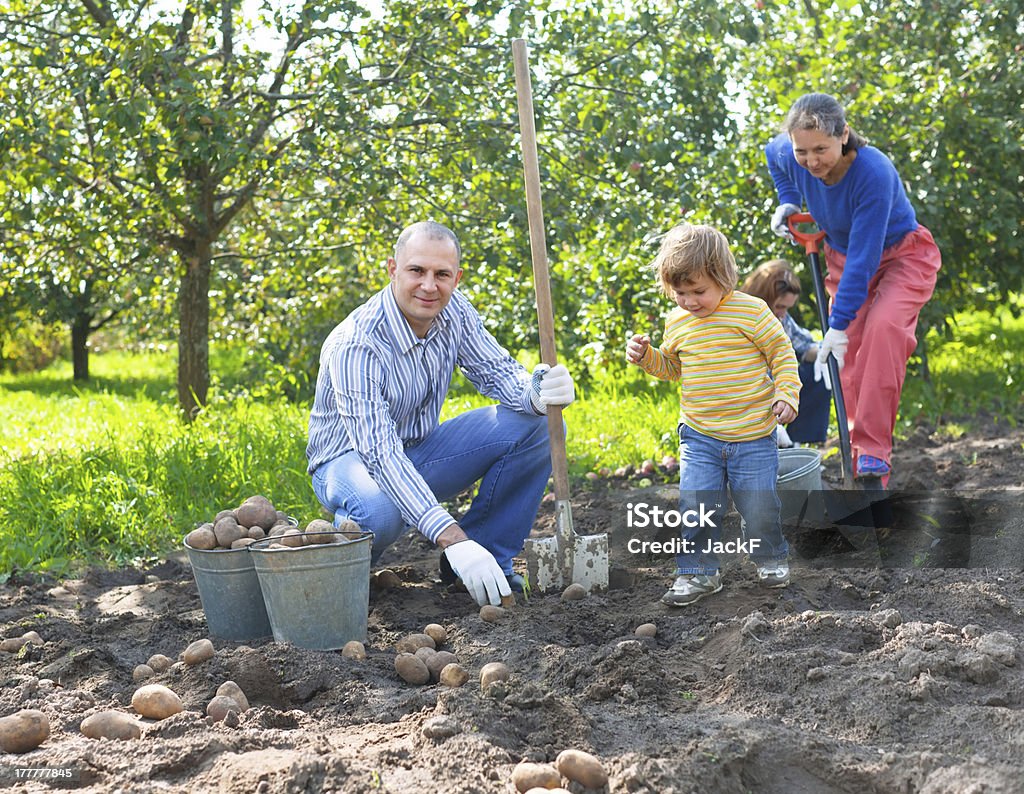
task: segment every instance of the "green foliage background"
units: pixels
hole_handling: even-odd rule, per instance
[[[31,373],[63,355],[75,364],[11,378],[1,391],[3,569],[63,565],[79,551],[123,560],[166,542],[199,513],[265,489],[297,509],[314,510],[302,466],[304,420],[324,336],[384,281],[384,264],[400,228],[426,216],[449,224],[463,239],[466,291],[495,335],[526,363],[537,357],[536,323],[510,43],[518,35],[529,41],[559,352],[577,377],[582,395],[571,441],[576,474],[673,451],[671,391],[621,367],[623,340],[633,330],[658,334],[667,305],[647,268],[660,234],[682,219],[715,224],[731,238],[742,271],[782,255],[804,270],[803,256],[767,230],[775,198],[762,153],[791,102],[806,91],[828,91],[845,103],[851,125],[894,159],[919,215],[938,240],[945,261],[935,296],[926,308],[901,409],[901,427],[987,411],[1016,422],[1022,417],[1019,326],[1024,288],[1024,4],[1019,0],[837,0],[575,2],[496,0],[258,2],[139,3],[122,0],[8,0],[0,18],[0,372]],[[176,382],[146,375],[137,357],[102,357],[121,371],[89,373],[89,352],[112,349],[153,350],[169,344],[177,358]],[[814,327],[812,307],[803,302],[804,324]],[[474,398],[457,392],[452,410]],[[195,420],[182,426],[178,407]],[[593,428],[583,406],[594,405]]]
[[[179,388],[205,394],[206,344],[242,340],[251,351],[252,384],[307,398],[321,341],[328,329],[382,282],[383,265],[398,229],[414,219],[434,217],[456,228],[466,247],[465,287],[498,337],[515,350],[537,347],[510,43],[519,34],[529,38],[560,349],[569,360],[582,353],[581,378],[617,359],[623,336],[636,328],[657,329],[665,306],[646,270],[656,236],[682,218],[716,224],[730,236],[744,271],[767,257],[786,256],[803,268],[802,256],[766,231],[774,197],[761,152],[791,101],[806,91],[828,90],[846,104],[851,124],[894,157],[918,211],[943,249],[945,265],[924,326],[948,323],[957,307],[1003,302],[1022,287],[1021,246],[1024,193],[1022,4],[1013,0],[933,0],[914,2],[659,2],[391,2],[366,8],[354,1],[263,5],[256,18],[243,16],[240,3],[145,6],[126,2],[82,3],[14,0],[0,16],[9,34],[0,45],[0,100],[7,122],[0,130],[0,264],[0,337],[16,335],[18,310],[92,334],[106,324],[131,343],[180,337]]]

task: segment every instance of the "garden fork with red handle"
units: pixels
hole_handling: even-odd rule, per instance
[[[790,231],[795,241],[804,247],[809,259],[820,323],[823,333],[828,331],[828,302],[820,267],[818,243],[826,236],[825,232],[819,230],[812,233],[798,230],[797,224],[805,223],[816,224],[810,213],[796,213],[789,216],[787,220]],[[847,414],[840,381],[839,366],[834,356],[830,354],[826,363],[831,384],[831,390],[835,406],[840,443],[844,486],[852,489],[854,485],[854,475],[852,463],[852,453]]]

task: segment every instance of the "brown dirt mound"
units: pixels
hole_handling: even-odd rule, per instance
[[[806,523],[787,527],[794,547],[792,585],[784,590],[762,591],[745,559],[727,561],[722,592],[686,609],[668,609],[658,601],[671,577],[670,561],[629,556],[624,547],[626,503],[674,497],[669,481],[638,489],[636,479],[599,481],[572,495],[577,532],[612,534],[613,589],[575,602],[536,593],[496,624],[483,622],[467,594],[449,592],[435,582],[437,553],[413,534],[387,552],[382,563],[400,574],[401,587],[371,593],[366,661],[264,641],[248,645],[217,641],[215,658],[190,668],[180,663],[146,681],[173,688],[186,710],[160,722],[144,720],[143,737],[135,741],[89,740],[77,728],[84,717],[103,708],[132,712],[133,669],[157,652],[176,660],[186,646],[207,633],[192,573],[181,555],[148,570],[92,571],[84,579],[59,583],[14,578],[0,589],[0,627],[5,638],[37,630],[45,643],[0,656],[0,716],[27,708],[42,710],[50,719],[51,737],[33,752],[0,757],[6,784],[20,790],[287,792],[511,792],[511,770],[523,759],[550,763],[563,748],[585,749],[602,760],[612,792],[1024,792],[1024,680],[1020,643],[1024,635],[1023,432],[996,426],[952,441],[921,431],[897,449],[892,526],[850,531]],[[470,683],[459,689],[404,684],[393,669],[395,640],[437,622],[448,630],[446,646],[471,673]],[[207,721],[205,706],[225,679],[239,683],[253,707],[226,724]],[[489,661],[504,661],[513,672],[510,681],[481,693],[476,676]],[[16,767],[70,768],[75,780],[14,780]],[[535,525],[539,535],[553,531],[550,503]],[[658,626],[655,638],[637,638],[633,629],[648,621]],[[836,479],[834,454],[827,459],[826,481]]]

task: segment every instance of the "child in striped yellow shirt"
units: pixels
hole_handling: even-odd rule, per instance
[[[780,323],[763,300],[735,291],[739,273],[725,236],[709,226],[682,224],[666,233],[654,264],[664,292],[678,304],[667,316],[661,348],[652,348],[649,335],[633,335],[626,345],[626,359],[660,380],[680,380],[680,515],[700,520],[684,521],[675,581],[661,601],[672,606],[686,606],[722,589],[718,554],[725,550],[744,550],[757,567],[759,583],[769,588],[789,585],[788,544],[781,531],[780,504],[776,491],[778,460],[776,427],[797,417],[800,382],[793,348]],[[727,504],[726,485],[745,524],[745,536],[740,544],[722,544],[721,519]]]

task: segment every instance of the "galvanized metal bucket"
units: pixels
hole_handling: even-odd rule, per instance
[[[308,649],[321,650],[338,650],[351,640],[365,642],[368,618],[371,540],[372,534],[364,533],[353,539],[346,538],[329,543],[289,547],[269,548],[278,538],[261,539],[247,547],[259,580],[274,640]]]
[[[255,570],[252,557],[246,548],[203,550],[193,548],[183,541],[191,565],[211,636],[233,641],[242,642],[271,637],[272,632],[258,576]]]
[[[777,491],[781,504],[780,518],[783,522],[804,519],[821,521],[824,508],[821,497],[822,487],[821,471],[822,465],[822,456],[819,451],[809,448],[779,449],[779,466],[777,482]]]

